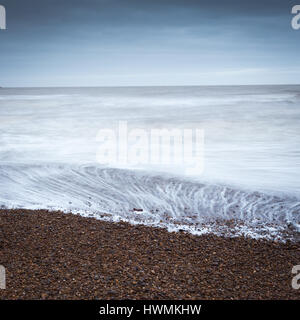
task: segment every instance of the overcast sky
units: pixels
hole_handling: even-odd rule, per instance
[[[279,0],[115,0],[0,0],[7,10],[7,30],[0,30],[0,86],[104,86],[159,85],[278,84],[300,83],[300,30],[296,31],[291,28],[291,8],[300,1]]]

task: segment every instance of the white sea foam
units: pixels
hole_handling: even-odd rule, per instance
[[[24,207],[30,209],[44,208],[52,210],[62,210],[114,221],[120,220],[166,227],[172,230],[184,229],[197,234],[212,232],[214,222],[218,220],[235,220],[244,222],[248,226],[247,233],[254,230],[259,235],[259,228],[266,226],[260,231],[272,230],[282,231],[282,225],[292,225],[297,228],[300,224],[300,201],[296,198],[282,198],[257,192],[248,192],[219,185],[197,183],[164,175],[158,175],[130,170],[107,168],[96,166],[84,166],[56,164],[38,165],[8,165],[0,166],[0,178],[2,182],[0,192],[0,206],[15,208]],[[142,208],[142,212],[133,210]]]

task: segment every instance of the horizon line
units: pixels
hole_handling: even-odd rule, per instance
[[[77,86],[79,85],[73,86],[0,86],[0,89],[17,89],[44,88],[98,88],[135,88],[142,87],[140,88],[153,87],[227,87],[246,86],[250,87],[251,86],[296,86],[300,85],[300,83],[289,83],[277,84],[273,84],[269,83],[271,84],[209,84],[205,85],[201,84],[176,85],[114,85],[116,86],[110,85],[103,85],[81,86]]]

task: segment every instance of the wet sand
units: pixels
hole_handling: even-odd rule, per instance
[[[6,290],[0,290],[0,299],[300,299],[300,291],[292,288],[292,267],[300,263],[300,244],[291,242],[282,243],[244,238],[229,238],[212,235],[195,236],[181,232],[177,233],[170,233],[162,229],[143,226],[133,226],[126,223],[114,223],[58,212],[1,209],[0,214],[0,264],[6,267]]]

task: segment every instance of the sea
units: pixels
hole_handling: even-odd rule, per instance
[[[122,87],[46,88],[0,88],[0,207],[57,210],[114,222],[125,221],[130,223],[166,228],[170,231],[185,231],[198,235],[210,233],[234,237],[239,236],[283,240],[285,232],[300,232],[300,85],[283,86],[224,86]],[[203,137],[202,154],[203,170],[187,173],[184,163],[153,163],[146,157],[141,156],[149,153],[149,146],[143,142],[128,151],[132,158],[141,159],[139,163],[120,161],[108,156],[106,163],[99,161],[99,152],[105,148],[105,154],[115,155],[116,143],[108,138],[99,139],[99,130],[117,131],[120,124],[127,124],[128,130],[142,131],[147,134],[153,130],[201,130]],[[160,141],[164,150],[168,141]],[[121,138],[126,142],[127,136]]]

